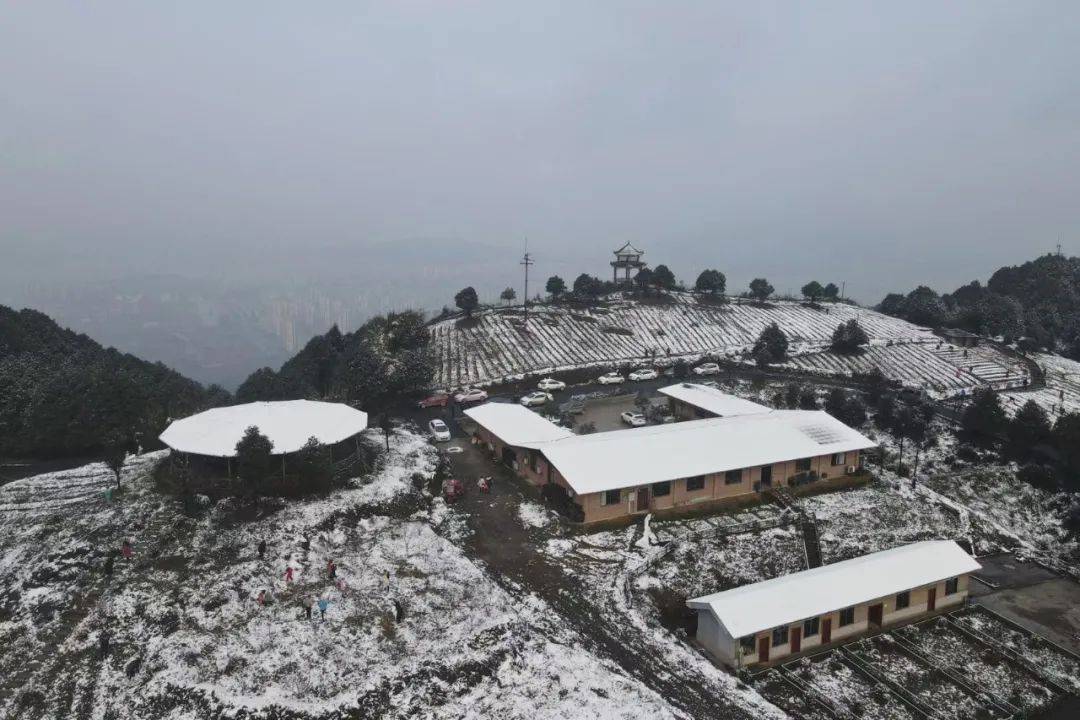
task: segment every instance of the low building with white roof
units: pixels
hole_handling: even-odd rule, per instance
[[[928,614],[962,605],[968,596],[969,575],[982,566],[952,540],[918,542],[688,600],[687,606],[698,611],[696,639],[713,657],[733,668],[770,663],[816,648],[851,639],[882,627],[910,622]]]
[[[744,411],[722,417],[584,435],[576,435],[519,405],[489,403],[467,410],[465,414],[477,423],[476,438],[535,485],[559,485],[580,509],[584,523],[611,520],[640,513],[696,508],[709,503],[724,503],[748,498],[775,484],[798,485],[855,473],[861,466],[861,451],[875,446],[874,442],[822,411],[774,410],[751,403],[756,409],[740,405],[735,397],[727,396],[727,406]]]
[[[254,426],[273,443],[272,455],[285,455],[297,452],[312,437],[330,448],[332,460],[337,461],[355,454],[357,449],[357,437],[367,426],[367,413],[344,404],[302,400],[258,402],[215,408],[172,422],[158,438],[174,451],[197,458],[226,460],[222,464],[231,476],[231,458],[236,456],[236,446],[248,427]]]
[[[703,384],[685,382],[658,389],[659,393],[669,398],[669,402],[672,414],[677,420],[701,419],[715,417],[729,417],[772,412],[772,408],[725,393],[714,387]]]

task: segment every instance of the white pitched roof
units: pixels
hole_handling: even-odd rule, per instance
[[[464,410],[465,414],[493,433],[505,443],[515,446],[533,448],[545,443],[574,436],[568,429],[556,425],[540,415],[517,403],[499,403],[489,402]]]
[[[923,541],[689,600],[687,604],[690,608],[711,610],[734,639],[824,614],[978,570],[982,566],[953,541]]]
[[[658,389],[660,393],[682,402],[689,404],[720,417],[724,417],[771,412],[771,408],[723,392],[715,388],[695,383],[681,383]]]
[[[577,494],[585,494],[695,476],[874,447],[875,443],[822,411],[776,410],[769,412],[723,418],[715,418],[572,437],[543,445],[542,450]]]
[[[212,409],[171,423],[160,436],[161,442],[178,451],[217,457],[231,457],[236,455],[235,447],[247,427],[254,425],[273,442],[273,454],[291,453],[299,450],[312,436],[327,445],[342,441],[364,430],[367,426],[367,414],[348,405],[304,400],[258,402]]]

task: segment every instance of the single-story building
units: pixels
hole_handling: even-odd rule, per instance
[[[699,612],[696,639],[714,658],[733,668],[772,663],[815,648],[849,640],[879,628],[920,619],[933,612],[963,604],[968,596],[969,575],[982,566],[953,541],[922,541],[689,600],[687,606]]]
[[[940,335],[952,344],[961,347],[974,347],[978,346],[980,340],[980,336],[964,330],[956,328],[948,328],[940,331]]]
[[[258,402],[215,408],[172,422],[158,438],[175,452],[183,453],[201,464],[220,468],[232,476],[232,458],[236,456],[236,446],[248,427],[254,426],[273,443],[272,456],[283,456],[297,452],[313,437],[330,449],[332,461],[338,462],[357,455],[358,436],[367,426],[367,413],[344,404],[302,400]]]
[[[861,465],[861,451],[875,446],[874,442],[822,411],[778,410],[583,435],[574,434],[519,405],[489,403],[464,411],[478,425],[475,436],[534,485],[557,484],[581,509],[583,523],[606,521],[648,512],[697,508],[709,503],[723,504],[741,496],[751,496],[775,484],[795,485],[857,472]]]
[[[659,393],[668,397],[671,413],[678,421],[718,417],[730,417],[772,412],[772,408],[725,393],[716,388],[701,384],[685,382],[658,389]]]

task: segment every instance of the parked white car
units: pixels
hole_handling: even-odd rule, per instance
[[[542,405],[553,399],[551,394],[541,391],[534,391],[521,397],[519,401],[521,405],[528,407],[539,405]]]
[[[622,413],[621,414],[621,418],[624,423],[634,427],[640,427],[646,425],[647,423],[645,416],[641,413],[636,411],[627,411]]]
[[[705,363],[693,368],[692,371],[695,375],[702,376],[719,374],[720,368],[718,364],[714,363]]]
[[[468,388],[463,390],[454,396],[455,401],[462,404],[486,401],[488,398],[488,393],[482,389],[478,388]]]
[[[437,418],[430,421],[429,428],[435,441],[437,442],[448,441],[451,439],[451,434],[449,428],[443,420]]]
[[[566,387],[566,383],[552,378],[543,378],[538,384],[538,388],[541,390],[550,392],[564,390]]]
[[[628,377],[629,380],[634,381],[643,381],[657,379],[659,375],[655,369],[647,368],[641,368],[631,372]]]
[[[610,384],[620,384],[625,382],[625,379],[619,372],[613,371],[600,376],[597,381],[601,384],[605,385]]]

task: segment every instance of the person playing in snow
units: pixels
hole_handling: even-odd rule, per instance
[[[310,540],[306,532],[303,534],[302,549],[306,551],[310,550]]]
[[[318,601],[318,605],[320,613],[320,618],[324,621],[326,611],[329,605],[329,601],[325,598],[320,598]]]
[[[260,606],[264,606],[266,599],[265,594],[265,590],[260,590],[260,591],[257,597],[257,601]]]
[[[265,539],[261,539],[257,546],[257,550],[258,556],[260,560],[264,558],[266,548],[266,544]]]
[[[105,560],[104,571],[107,576],[111,576],[113,572],[114,566],[114,556],[111,552]]]
[[[395,612],[395,620],[398,624],[403,620],[404,614],[404,610],[402,605],[396,598],[393,600],[393,604]]]
[[[99,652],[101,657],[104,658],[109,653],[110,647],[110,641],[107,633],[103,630],[99,636]]]
[[[133,549],[131,544],[129,540],[125,539],[122,544],[121,551],[124,558],[130,560],[133,555]]]
[[[327,566],[327,571],[329,576],[331,580],[336,579],[336,565],[333,559],[329,559]]]
[[[285,573],[285,581],[287,584],[293,582],[293,576],[294,572],[292,566],[287,566]]]
[[[313,604],[310,598],[306,598],[304,605],[304,609],[307,621],[310,621],[312,617],[312,608]]]
[[[479,490],[482,492],[489,492],[490,488],[489,483],[487,477],[478,479]]]

